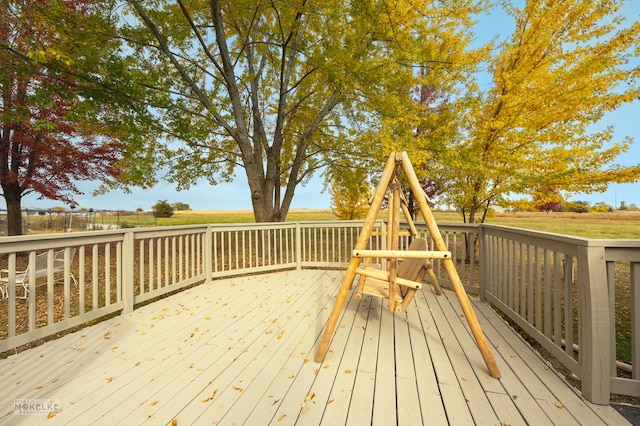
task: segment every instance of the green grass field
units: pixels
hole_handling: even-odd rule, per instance
[[[488,219],[486,223],[590,238],[617,239],[640,239],[640,212],[618,212],[614,213],[530,213],[498,214]],[[94,217],[76,214],[72,222],[72,228],[77,231],[87,229],[87,225],[95,223],[98,227],[103,224],[118,224],[124,228],[136,227],[167,226],[219,223],[254,223],[253,211],[247,210],[222,211],[177,211],[172,218],[154,218],[152,214],[132,212],[107,213],[99,212]],[[63,217],[31,216],[28,220],[28,233],[33,234],[47,232],[63,232],[65,228]],[[289,211],[287,222],[338,220],[329,209],[322,210],[301,209]],[[462,223],[462,217],[459,213],[435,211],[434,215],[438,223]],[[386,213],[382,212],[380,217],[385,219]]]
[[[487,223],[554,233],[592,238],[617,239],[640,239],[640,213],[634,212],[627,213],[587,213],[583,214],[567,213],[529,213],[499,214],[489,219]],[[179,211],[171,218],[164,218],[158,219],[158,225],[173,225],[219,223],[249,223],[254,222],[252,211]],[[288,222],[337,220],[330,210],[292,210],[287,217]],[[462,223],[462,218],[459,213],[447,212],[433,212],[437,223]]]

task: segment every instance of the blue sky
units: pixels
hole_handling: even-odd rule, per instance
[[[121,191],[113,191],[103,196],[93,197],[91,194],[98,184],[83,182],[77,186],[86,194],[76,197],[79,207],[92,208],[96,210],[134,210],[138,208],[148,209],[159,200],[188,203],[193,210],[251,210],[248,187],[242,170],[238,168],[234,182],[212,186],[204,180],[189,190],[178,192],[173,185],[163,182],[148,190],[133,189],[131,194],[126,194]],[[632,137],[635,141],[630,150],[619,158],[618,164],[629,165],[640,163],[640,99],[606,115],[599,125],[603,126],[612,125],[615,129],[615,140],[622,141],[626,135]],[[569,198],[575,201],[586,201],[592,204],[603,202],[616,207],[622,203],[640,205],[640,182],[632,184],[611,185],[606,193],[576,194]],[[330,207],[330,195],[326,192],[322,192],[323,184],[321,177],[317,176],[305,187],[298,187],[292,205],[293,209],[325,209]],[[495,12],[491,15],[481,17],[477,27],[478,42],[486,42],[495,36],[508,35],[512,30],[509,18],[503,14]],[[60,201],[38,200],[34,194],[23,198],[23,208],[49,208],[63,205]],[[622,10],[622,14],[631,22],[640,19],[640,0],[628,0]],[[640,66],[640,57],[636,59],[630,66]]]

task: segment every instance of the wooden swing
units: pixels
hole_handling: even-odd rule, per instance
[[[382,297],[388,300],[390,312],[402,312],[407,309],[416,292],[421,288],[423,279],[427,273],[437,295],[442,293],[428,259],[440,259],[452,285],[479,349],[492,377],[499,378],[500,373],[468,298],[446,245],[440,233],[424,193],[407,155],[407,153],[391,153],[372,198],[369,212],[365,220],[331,313],[315,355],[316,362],[322,362],[326,354],[347,296],[353,284],[356,275],[360,276],[355,296],[358,300],[365,294]],[[423,238],[419,237],[397,178],[399,168],[403,170],[435,246],[435,251],[427,251],[427,241]],[[373,229],[383,200],[389,189],[389,230],[384,233],[375,233]],[[372,235],[387,236],[387,250],[368,250],[367,245]],[[370,261],[375,258],[387,259],[386,270],[370,267]],[[410,236],[414,239],[406,250],[400,249],[400,236]],[[404,216],[410,231],[400,231],[400,211]]]

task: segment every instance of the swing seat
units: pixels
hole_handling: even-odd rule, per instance
[[[405,311],[413,298],[417,290],[422,289],[422,282],[426,274],[429,273],[430,279],[437,293],[440,295],[441,291],[435,276],[431,263],[425,258],[418,258],[410,257],[408,258],[401,258],[399,264],[397,271],[395,298],[395,307],[394,311],[399,313]],[[360,276],[356,293],[356,300],[361,300],[363,294],[390,299],[390,292],[391,281],[390,272],[366,266],[363,268],[358,268],[356,271]],[[427,247],[427,241],[423,238],[415,238],[407,250],[417,250],[424,251]]]

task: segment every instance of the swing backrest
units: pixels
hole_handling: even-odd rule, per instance
[[[421,271],[427,266],[427,259],[423,258],[405,258],[400,263],[397,274],[398,277],[414,281],[416,281],[420,275]],[[419,237],[414,239],[408,248],[408,250],[421,250],[423,251],[427,249],[427,242],[425,238]]]

